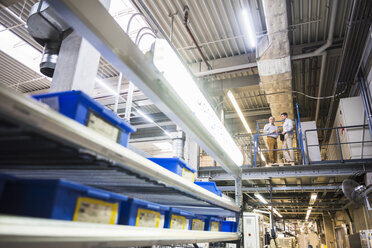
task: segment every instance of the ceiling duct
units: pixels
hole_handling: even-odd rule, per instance
[[[263,3],[267,28],[268,32],[258,43],[256,51],[258,69],[260,77],[262,83],[261,86],[265,93],[273,116],[279,121],[280,113],[287,112],[290,118],[294,118],[292,91],[292,85],[291,64],[289,43],[288,36],[288,27],[286,1],[284,0],[263,0]]]
[[[60,17],[54,9],[52,9],[46,1],[40,1],[33,6],[30,11],[29,16],[27,20],[27,29],[29,33],[38,43],[44,47],[43,52],[42,59],[40,65],[40,72],[45,75],[49,77],[53,76],[58,56],[62,41],[66,36],[72,32],[72,30],[68,24]]]

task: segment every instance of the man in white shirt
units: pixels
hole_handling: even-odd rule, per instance
[[[284,135],[284,139],[282,148],[285,149],[290,149],[288,155],[288,150],[283,150],[283,155],[287,162],[294,162],[294,151],[290,148],[292,148],[292,143],[294,135],[290,132],[293,132],[293,122],[292,120],[288,118],[288,114],[285,112],[281,114],[281,117],[284,122],[283,126],[283,130],[282,134]]]
[[[269,123],[264,126],[264,133],[267,134],[267,141],[268,149],[271,150],[277,149],[277,139],[279,131],[277,126],[275,126],[275,118],[271,116],[269,119]],[[272,163],[277,163],[277,151],[269,151],[269,162]]]

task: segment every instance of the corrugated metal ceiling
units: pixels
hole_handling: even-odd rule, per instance
[[[14,89],[24,93],[46,89],[50,88],[50,81],[45,77],[35,72],[31,69],[14,59],[2,51],[0,51],[0,82]]]
[[[206,1],[190,0],[185,1],[179,0],[152,1],[146,0],[142,1],[154,16],[159,24],[166,34],[170,35],[171,31],[171,15],[175,13],[173,35],[172,42],[185,61],[189,64],[202,61],[200,54],[198,53],[192,40],[187,34],[183,22],[183,9],[186,5],[190,8],[189,27],[195,36],[198,43],[200,45],[208,60],[234,56],[254,52],[254,50],[250,47],[246,38],[239,11],[241,8],[239,0],[231,0],[227,1],[221,0],[204,0]],[[245,0],[243,4],[249,4],[252,14],[254,24],[257,35],[260,35],[265,32],[265,22],[261,0]]]
[[[327,39],[330,17],[330,9],[334,0],[303,0],[297,1],[291,0],[287,0],[288,18],[290,31],[289,34],[289,40],[291,45],[303,44],[321,41],[325,41]],[[344,1],[339,1],[336,20],[336,24],[334,32],[334,38],[341,38],[344,36],[346,28],[346,24],[352,0],[342,0]]]

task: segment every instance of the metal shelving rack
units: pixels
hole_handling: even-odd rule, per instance
[[[234,216],[240,211],[240,207],[230,200],[216,195],[174,174],[128,149],[51,109],[45,105],[5,87],[0,87],[0,171],[7,172],[23,177],[54,178],[64,178],[100,188],[106,189],[151,201],[192,211],[198,214],[214,213],[224,216]],[[178,231],[174,232],[167,229],[151,230],[149,237],[149,232],[134,227],[124,226],[109,226],[114,234],[103,231],[107,226],[92,224],[19,217],[0,216],[0,244],[11,244],[16,247],[22,247],[44,243],[66,243],[78,240],[72,247],[96,245],[101,242],[113,242],[124,246],[129,245],[170,244],[199,241],[222,241],[239,239],[237,233],[218,233],[187,231]],[[95,236],[96,230],[102,230],[101,235]],[[124,236],[115,238],[111,236],[120,234]],[[59,233],[66,233],[62,237]]]
[[[7,172],[23,177],[54,178],[63,178],[158,203],[191,211],[197,214],[214,214],[224,216],[237,216],[240,212],[241,196],[241,168],[235,165],[227,152],[218,145],[203,125],[177,95],[147,57],[143,55],[98,1],[52,0],[48,1],[71,26],[86,39],[111,63],[142,91],[173,121],[189,134],[222,164],[224,169],[236,179],[236,203],[226,198],[220,197],[174,174],[128,149],[100,135],[86,127],[25,96],[4,87],[0,87],[0,171]],[[180,231],[165,229],[150,229],[118,225],[106,225],[0,215],[0,246],[9,247],[111,247],[186,244],[201,242],[216,242],[235,241],[240,238],[238,233],[187,231]]]

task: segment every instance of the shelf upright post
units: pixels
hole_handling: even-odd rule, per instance
[[[242,191],[242,182],[241,178],[235,178],[235,199],[236,205],[237,205],[241,207],[242,205],[243,200]]]
[[[257,165],[257,149],[258,151],[257,146],[258,146],[257,141],[257,135],[254,135],[254,166],[256,169]]]
[[[273,197],[272,192],[272,180],[273,179],[269,178],[270,190],[270,200],[271,212],[270,210],[271,214],[271,236],[274,240],[276,237],[276,235],[274,225],[275,227],[274,219],[273,202],[272,195]]]
[[[238,205],[239,206],[241,210],[240,210],[239,214],[236,215],[236,221],[238,221],[238,226],[237,230],[240,238],[237,244],[237,247],[243,247],[242,242],[243,222],[242,224],[243,218],[242,220],[243,206],[243,202],[242,185],[242,181],[240,177],[239,178],[235,178],[235,199],[236,205]]]
[[[119,101],[120,95],[121,86],[122,82],[122,73],[119,73],[119,75],[117,87],[117,95],[115,96],[114,111],[117,115]]]

